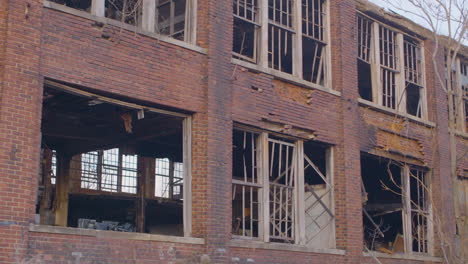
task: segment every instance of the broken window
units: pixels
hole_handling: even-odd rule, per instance
[[[422,93],[423,87],[422,58],[421,49],[418,42],[411,38],[404,36],[404,68],[405,74],[406,96],[406,101],[407,113],[418,117],[422,117]]]
[[[334,220],[335,218],[333,210],[333,185],[331,177],[331,164],[332,154],[330,148],[322,145],[311,142],[304,142],[304,194],[305,226],[305,233],[306,244],[311,247],[317,248],[324,247],[334,247]]]
[[[287,73],[292,73],[293,67],[293,37],[296,32],[293,25],[293,0],[268,0],[268,15],[269,19],[268,30],[268,59],[269,67]]]
[[[232,234],[247,237],[259,237],[259,212],[260,190],[262,187],[260,180],[258,158],[259,153],[257,144],[259,139],[258,134],[246,131],[234,130],[233,137],[233,172],[232,183],[232,217],[233,221],[232,230]]]
[[[325,10],[326,6],[323,0],[302,0],[302,53],[303,75],[303,79],[323,86],[325,85],[326,45],[326,36],[325,25],[326,14]]]
[[[334,247],[334,218],[332,206],[331,155],[330,149],[318,143],[297,141],[263,133],[250,132],[245,130],[235,129],[233,136],[233,161],[232,198],[233,222],[232,229],[234,235],[274,242],[303,244],[311,247],[324,248]],[[296,202],[299,197],[303,202]],[[267,221],[266,225],[261,223]]]
[[[114,149],[92,151],[73,158],[70,170],[76,170],[76,173],[80,175],[80,188],[110,192],[119,192],[136,194],[137,182],[137,155],[124,155],[121,150],[117,148],[112,148]]]
[[[295,212],[294,197],[296,182],[297,164],[297,159],[295,149],[295,145],[291,142],[282,139],[269,137],[268,141],[269,161],[269,188],[270,210],[270,237],[271,241],[293,243],[295,239]]]
[[[428,201],[429,195],[429,187],[425,172],[417,168],[382,158],[372,156],[362,155],[361,160],[362,191],[364,237],[365,247],[370,250],[391,254],[412,252],[429,253],[429,245],[431,236],[429,232],[431,213]]]
[[[143,0],[105,0],[105,16],[109,18],[117,20],[131,25],[138,26],[141,24],[142,14],[142,6]]]
[[[236,58],[253,62],[256,62],[257,29],[258,27],[258,0],[234,0],[233,3],[234,16],[233,41],[233,56]]]
[[[358,33],[358,57],[357,61],[358,65],[358,83],[359,93],[360,97],[366,100],[372,101],[373,99],[372,85],[371,62],[372,52],[371,54],[372,38],[372,21],[360,15],[357,15]]]
[[[327,28],[327,5],[325,0],[303,0],[299,1],[287,0],[270,0],[266,1],[250,0],[233,0],[234,21],[233,52],[233,57],[267,66],[275,70],[294,75],[307,81],[322,86],[327,86],[328,33]],[[296,10],[300,10],[299,14]]]
[[[155,32],[164,35],[180,40],[184,41],[185,30],[186,12],[187,0],[157,0],[156,7],[156,27]]]
[[[379,27],[379,52],[381,68],[382,101],[383,106],[390,107],[388,108],[396,109],[397,105],[396,84],[396,75],[398,72],[398,66],[396,36],[396,32],[393,31],[381,25]]]
[[[120,101],[95,94],[91,94],[53,81],[45,80],[46,86],[44,90],[42,128],[42,163],[37,210],[41,224],[131,232],[143,232],[157,234],[182,236],[190,230],[186,223],[190,213],[184,205],[190,201],[190,188],[186,186],[189,173],[183,160],[190,158],[190,148],[186,143],[191,119],[185,115]],[[55,178],[55,185],[50,183]]]
[[[91,6],[92,0],[50,0],[55,3],[64,5],[68,7],[85,11],[89,12],[91,8]]]
[[[173,199],[178,200],[182,199],[183,177],[183,163],[179,162],[175,162],[167,158],[156,158],[155,161],[155,196],[157,197]]]
[[[421,43],[414,38],[408,36],[377,22],[363,14],[359,13],[357,16],[357,21],[358,55],[357,59],[358,73],[358,84],[359,94],[361,98],[420,118],[426,117],[423,66],[423,57]]]

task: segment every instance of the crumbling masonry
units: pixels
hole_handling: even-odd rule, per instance
[[[375,263],[376,258],[383,263],[442,263],[441,241],[446,240],[458,247],[464,243],[456,238],[464,231],[455,225],[455,215],[466,216],[466,210],[455,210],[454,186],[468,189],[468,125],[468,54],[464,46],[455,64],[452,87],[463,87],[462,104],[456,106],[459,181],[453,182],[449,174],[450,164],[447,95],[436,78],[435,69],[444,77],[444,67],[434,69],[432,59],[435,47],[428,31],[402,17],[387,12],[363,0],[0,0],[0,263]],[[443,66],[444,51],[441,47],[434,60]]]

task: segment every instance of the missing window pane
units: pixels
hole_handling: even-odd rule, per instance
[[[256,32],[255,25],[249,22],[235,17],[234,19],[233,40],[233,52],[237,54],[234,56],[240,59],[245,59],[251,61],[255,61],[256,37]]]
[[[357,60],[358,70],[358,84],[359,94],[361,98],[370,101],[373,101],[372,86],[371,65],[368,63],[359,59]]]

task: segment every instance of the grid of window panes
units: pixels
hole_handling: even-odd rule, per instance
[[[81,188],[97,190],[98,188],[98,167],[99,153],[96,151],[91,152],[85,153],[81,155]]]
[[[102,165],[101,184],[101,190],[103,191],[118,192],[118,183],[119,157],[119,149],[111,149],[103,151]]]
[[[136,155],[122,155],[122,174],[121,187],[121,191],[127,193],[131,193],[136,194],[137,192],[137,162],[138,156]]]
[[[169,159],[165,158],[157,158],[155,161],[155,196],[158,197],[165,198],[169,198],[169,166],[170,164]]]

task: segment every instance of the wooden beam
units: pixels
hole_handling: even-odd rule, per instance
[[[57,170],[56,191],[56,195],[54,204],[55,214],[55,225],[62,226],[67,226],[68,215],[69,189],[69,181],[70,167],[71,157],[60,152],[57,152]]]

